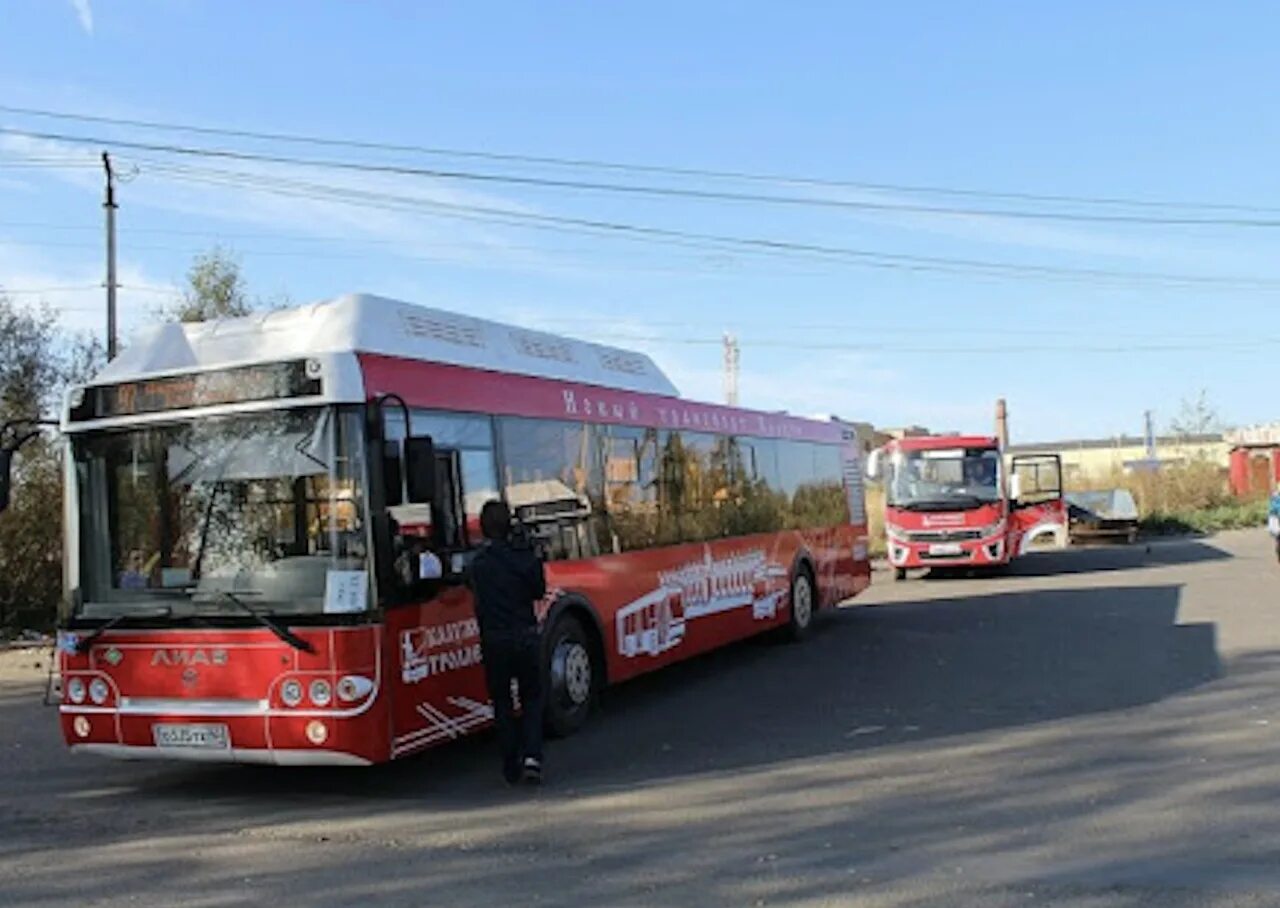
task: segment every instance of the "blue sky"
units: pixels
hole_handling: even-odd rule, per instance
[[[7,5],[0,41],[0,104],[119,117],[449,148],[986,191],[1207,202],[1280,209],[1277,13],[1267,4],[1126,3],[700,4],[358,4],[28,0]],[[362,289],[650,351],[690,398],[720,398],[720,334],[729,329],[741,339],[744,405],[976,431],[988,429],[995,397],[1008,397],[1015,441],[1135,433],[1149,407],[1161,425],[1202,388],[1230,424],[1280,419],[1273,367],[1280,345],[1277,289],[915,271],[620,240],[443,216],[439,209],[387,210],[254,190],[243,175],[471,206],[914,255],[1069,268],[1279,280],[1278,229],[1126,224],[697,201],[189,159],[179,174],[165,155],[120,149],[120,261],[125,330],[143,324],[195,255],[218,241],[239,254],[253,292],[302,302]],[[70,328],[100,328],[100,177],[75,145],[0,134],[0,287],[85,289],[13,296],[59,306]],[[161,133],[0,113],[2,128],[538,176],[799,195],[818,200],[1046,209],[1045,203],[854,189],[688,179]],[[238,171],[234,185],[210,184],[209,168]]]

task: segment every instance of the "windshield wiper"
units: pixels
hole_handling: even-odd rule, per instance
[[[313,644],[299,637],[290,630],[256,609],[233,593],[224,589],[216,589],[208,591],[226,598],[275,634],[280,640],[301,651],[312,653],[316,651]]]
[[[95,642],[107,631],[113,628],[128,618],[157,618],[168,617],[172,614],[172,610],[166,606],[158,609],[150,610],[142,613],[134,612],[118,614],[100,625],[87,635],[78,639],[75,645],[75,653],[80,654],[87,653]]]

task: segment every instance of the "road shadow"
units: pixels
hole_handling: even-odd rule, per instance
[[[1280,655],[1232,666],[1232,681],[1191,699],[1177,697],[1221,676],[1214,624],[1178,624],[1181,586],[1149,586],[1015,591],[833,612],[801,645],[751,640],[613,689],[593,723],[579,736],[549,745],[550,783],[543,793],[509,792],[499,784],[493,742],[484,735],[406,761],[366,770],[193,767],[37,756],[29,779],[65,806],[54,815],[26,802],[8,814],[0,860],[56,850],[71,832],[109,854],[113,843],[170,842],[152,859],[94,867],[118,892],[151,891],[159,878],[223,886],[209,898],[227,898],[244,874],[206,876],[182,836],[269,835],[319,871],[344,857],[344,841],[385,849],[367,869],[310,889],[313,904],[347,904],[373,894],[399,904],[479,902],[489,890],[539,892],[551,872],[577,904],[653,904],[648,882],[699,853],[716,859],[697,876],[670,882],[727,894],[721,903],[740,903],[744,875],[768,876],[770,855],[786,863],[790,899],[827,898],[842,891],[848,866],[872,861],[904,878],[927,871],[926,845],[975,862],[994,848],[1016,849],[1035,836],[1043,792],[1066,791],[1079,778],[1115,780],[1107,795],[1057,803],[1059,820],[1168,793],[1149,771],[1150,761],[1186,751],[1181,729],[1196,727],[1196,715],[1232,715],[1280,676]],[[1036,761],[998,778],[984,777],[982,757],[954,766],[936,745],[1000,749],[1001,739],[964,736],[1003,729]],[[1100,722],[1085,736],[1053,720],[1120,712],[1160,701],[1187,714],[1164,722]],[[1217,772],[1225,787],[1211,793],[1216,802],[1276,793],[1247,774],[1258,756],[1251,753]],[[301,865],[291,861],[268,874],[259,866],[242,904],[268,890],[288,891]],[[59,880],[33,875],[17,892],[23,904],[57,904]],[[940,761],[975,781],[932,790],[930,810],[922,810],[914,787],[933,785]],[[916,782],[863,795],[885,762]],[[717,819],[745,798],[758,798],[735,824]],[[411,852],[397,837],[417,834],[436,844]],[[848,843],[830,852],[812,844]],[[1034,740],[1011,733],[1036,728]]]
[[[1234,555],[1210,543],[1195,539],[1173,541],[1139,542],[1132,545],[1095,545],[1058,549],[1033,551],[1011,563],[1007,572],[1012,576],[1032,578],[1065,575],[1128,571],[1231,560]]]
[[[1213,624],[1177,624],[1178,585],[1080,589],[1042,590],[951,598],[873,608],[848,608],[828,615],[810,640],[793,646],[762,639],[744,642],[610,690],[593,722],[579,735],[549,746],[554,787],[580,794],[701,773],[765,766],[799,758],[830,755],[1002,728],[1011,729],[1070,716],[1124,709],[1170,697],[1220,676]],[[148,767],[135,792],[144,799],[183,799],[197,792],[203,804],[244,799],[286,810],[333,802],[334,797],[356,797],[367,806],[415,800],[440,807],[487,803],[501,797],[491,740],[482,735],[406,761],[364,771],[238,767]]]

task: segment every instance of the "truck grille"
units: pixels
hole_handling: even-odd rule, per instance
[[[955,530],[921,531],[910,532],[907,534],[909,541],[919,543],[941,543],[971,541],[981,538],[981,531],[977,529],[957,529]]]

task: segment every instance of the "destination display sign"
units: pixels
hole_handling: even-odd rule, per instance
[[[78,421],[135,415],[175,410],[315,395],[321,392],[320,379],[307,376],[305,361],[296,361],[252,366],[134,381],[87,388],[82,402],[71,410],[71,420]]]

